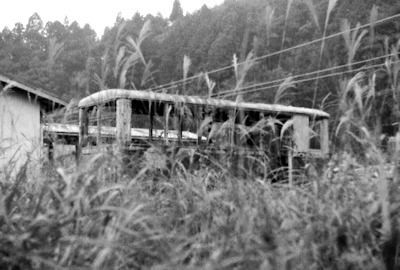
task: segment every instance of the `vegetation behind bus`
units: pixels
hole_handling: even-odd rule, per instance
[[[323,169],[323,175],[310,174],[310,184],[301,186],[275,185],[246,176],[240,178],[231,176],[225,167],[218,165],[191,173],[178,160],[163,154],[160,162],[167,160],[181,169],[167,175],[145,160],[131,164],[121,172],[121,156],[102,154],[93,156],[78,168],[61,159],[39,176],[26,175],[24,166],[16,177],[7,174],[9,168],[4,168],[5,177],[1,179],[0,208],[0,264],[11,269],[59,269],[82,268],[105,269],[137,269],[141,268],[164,269],[247,269],[399,269],[399,181],[398,166],[400,147],[400,134],[392,138],[388,154],[381,149],[381,133],[376,128],[377,114],[385,105],[374,84],[364,83],[375,80],[373,74],[364,74],[344,80],[338,91],[339,117],[331,123],[332,138],[337,141],[333,156]],[[384,73],[390,78],[386,86],[397,115],[399,115],[399,97],[398,63],[393,60],[398,54],[398,46],[394,46]]]
[[[362,162],[349,153],[335,153],[321,175],[311,174],[307,185],[295,186],[274,184],[246,175],[233,177],[224,164],[216,162],[212,166],[191,172],[185,168],[181,160],[167,153],[158,153],[159,159],[137,159],[121,170],[122,156],[109,153],[100,153],[91,157],[77,168],[66,160],[58,160],[40,176],[25,175],[24,167],[16,177],[10,176],[1,182],[0,241],[0,261],[2,265],[27,269],[88,268],[103,269],[133,269],[138,268],[169,269],[254,269],[273,268],[298,269],[324,269],[328,268],[347,269],[398,269],[399,221],[398,171],[395,164],[385,163],[396,160],[397,150],[391,157],[384,153],[375,143],[372,131],[361,122],[357,113],[347,122],[343,120],[336,134],[342,138],[345,148],[351,149],[361,142],[364,155],[369,157],[368,162]],[[177,169],[165,174],[161,168],[168,162]],[[399,136],[393,148],[400,149]],[[351,80],[346,86],[353,89]]]

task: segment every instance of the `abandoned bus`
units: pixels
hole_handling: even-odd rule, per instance
[[[328,153],[328,124],[329,114],[320,110],[273,104],[238,102],[219,99],[158,93],[147,91],[112,89],[95,93],[81,100],[79,104],[79,137],[78,154],[82,153],[86,147],[98,147],[109,144],[115,144],[124,149],[129,150],[141,149],[156,145],[174,145],[180,148],[190,148],[207,155],[214,156],[218,153],[224,155],[228,153],[238,156],[265,157],[269,162],[272,168],[291,166],[292,161],[307,158],[324,158]]]

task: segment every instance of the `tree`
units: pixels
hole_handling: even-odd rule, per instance
[[[45,35],[48,40],[50,40],[53,38],[54,38],[58,41],[56,42],[64,42],[66,39],[68,35],[68,32],[66,28],[61,22],[57,21],[53,22],[48,22],[45,27]]]
[[[14,29],[4,29],[0,34],[0,67],[1,73],[38,87],[60,93],[64,92],[71,97],[76,94],[83,95],[100,89],[93,83],[93,77],[101,78],[102,87],[115,87],[119,84],[112,71],[121,48],[129,45],[129,36],[136,42],[146,21],[151,21],[151,35],[146,38],[141,45],[141,53],[148,65],[139,65],[127,70],[126,79],[139,87],[148,88],[156,84],[163,84],[182,79],[182,61],[185,55],[191,59],[191,66],[188,77],[231,65],[234,53],[242,62],[252,50],[256,58],[280,51],[284,33],[284,48],[293,47],[322,37],[321,26],[325,19],[329,0],[226,0],[220,5],[210,9],[205,5],[199,10],[184,16],[180,0],[175,0],[170,17],[135,14],[129,19],[123,19],[120,13],[114,25],[107,27],[99,41],[95,33],[88,24],[82,28],[75,22],[70,23],[68,20],[43,23],[37,13],[31,16],[27,25],[16,24]],[[321,56],[319,42],[272,56],[262,57],[247,74],[244,84],[248,86],[286,78],[289,74],[296,75],[316,71],[318,67],[318,59],[322,59],[320,69],[341,65],[347,63],[346,48],[343,38],[339,36],[328,40]],[[375,20],[393,15],[400,9],[400,2],[396,0],[338,0],[327,26],[327,36],[340,31],[341,20],[348,19],[352,28],[359,22],[366,23],[374,16]],[[354,57],[354,62],[382,55],[398,41],[398,23],[393,20],[375,25],[370,33],[366,34]],[[227,68],[208,75],[217,83],[215,90],[221,91],[230,89],[235,81],[233,68]],[[321,100],[328,92],[335,93],[340,76],[320,80],[318,87],[318,99]],[[306,106],[314,87],[314,81],[296,83],[298,96],[297,101]],[[246,99],[270,101],[276,87],[245,94]],[[201,79],[192,81],[186,93],[204,94],[206,89],[201,88],[206,83]],[[143,74],[151,74],[151,80],[143,84]],[[368,12],[373,6],[378,14],[373,16]]]
[[[181,6],[181,4],[179,0],[175,0],[173,4],[173,8],[169,18],[171,22],[172,21],[173,22],[182,18],[183,18],[183,10]]]
[[[26,29],[28,32],[31,31],[40,32],[43,28],[43,23],[39,15],[35,12],[29,19]]]
[[[37,13],[34,13],[29,19],[28,23],[26,27],[25,36],[25,40],[29,48],[34,55],[39,58],[43,56],[44,56],[43,51],[44,51],[47,44],[47,43],[44,36],[43,35],[43,23],[40,17]]]

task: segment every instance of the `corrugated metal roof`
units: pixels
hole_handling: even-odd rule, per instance
[[[4,88],[7,90],[16,88],[25,91],[34,95],[38,97],[52,102],[62,106],[65,106],[69,103],[65,101],[48,93],[41,90],[34,89],[30,87],[17,82],[6,77],[2,75],[0,75],[0,81],[6,84]]]
[[[251,103],[247,102],[236,102],[228,100],[209,98],[203,98],[195,96],[188,96],[168,94],[150,92],[148,91],[129,90],[115,89],[111,89],[109,90],[104,90],[93,94],[83,99],[79,103],[79,107],[89,107],[119,99],[143,100],[160,101],[174,103],[182,103],[230,109],[237,109],[261,111],[286,114],[292,115],[295,114],[301,114],[324,118],[330,118],[329,114],[320,110],[307,108],[288,106],[277,104]]]

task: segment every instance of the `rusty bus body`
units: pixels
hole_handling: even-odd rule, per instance
[[[293,161],[309,158],[324,158],[329,154],[328,135],[328,126],[329,114],[320,110],[273,104],[238,102],[227,100],[158,93],[147,91],[112,89],[98,92],[81,100],[79,104],[79,133],[78,156],[88,145],[97,146],[111,143],[118,146],[122,149],[135,149],[157,145],[174,145],[181,148],[191,148],[203,153],[233,153],[237,156],[249,156],[258,157],[264,155],[273,164],[271,168],[293,166]],[[137,128],[148,133],[141,136],[134,135]]]

